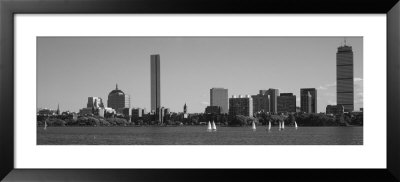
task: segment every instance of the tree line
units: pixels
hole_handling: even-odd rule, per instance
[[[155,125],[173,126],[186,125],[199,125],[206,124],[213,121],[218,125],[227,126],[247,126],[252,124],[253,122],[257,125],[268,125],[269,121],[273,125],[277,125],[281,122],[285,122],[285,125],[294,125],[294,121],[299,126],[363,126],[363,113],[347,113],[340,115],[312,114],[302,113],[298,113],[283,115],[259,114],[255,117],[251,117],[240,115],[216,114],[190,114],[186,119],[183,114],[173,113],[163,117],[162,122],[157,121],[156,115],[146,114],[141,117],[131,117],[131,118],[119,115],[115,115],[106,117],[94,116],[80,116],[77,118],[73,119],[72,115],[44,116],[37,115],[37,126],[44,126],[45,121],[48,126],[130,126],[134,125],[138,126]]]

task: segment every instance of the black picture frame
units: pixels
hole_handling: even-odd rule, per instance
[[[0,55],[0,169],[0,179],[7,181],[142,181],[211,181],[232,179],[250,181],[263,181],[267,180],[278,181],[359,181],[364,180],[371,181],[400,181],[400,152],[399,148],[400,140],[399,106],[400,102],[399,92],[400,64],[399,54],[400,50],[399,24],[400,20],[400,3],[396,0],[379,1],[375,0],[305,0],[301,1],[285,0],[244,1],[234,0],[228,1],[222,0],[218,1],[208,0],[150,0],[142,1],[138,0],[128,1],[102,0],[98,1],[90,0],[72,1],[58,0],[0,0],[0,36],[1,40]],[[379,13],[387,15],[387,169],[230,169],[101,169],[97,170],[91,169],[14,169],[14,51],[14,15],[29,13],[69,13],[73,14],[102,13],[163,13],[206,14],[210,13],[245,14],[254,13],[258,14],[271,13],[351,13]],[[384,117],[381,121],[376,122],[384,122]]]

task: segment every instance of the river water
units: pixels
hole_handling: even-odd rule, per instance
[[[49,127],[45,130],[42,128],[37,128],[37,144],[40,145],[363,145],[363,127],[299,127],[297,130],[292,127],[287,127],[280,132],[275,126],[268,132],[265,126],[259,126],[255,132],[249,127],[218,127],[217,132],[207,132],[206,127],[202,126],[184,126],[180,127]]]

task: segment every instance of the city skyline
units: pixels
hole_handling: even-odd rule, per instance
[[[182,112],[182,105],[186,103],[190,107],[189,113],[204,112],[205,107],[210,106],[208,93],[210,88],[221,87],[228,89],[228,96],[235,95],[255,95],[261,90],[276,88],[282,93],[291,93],[300,96],[300,88],[316,88],[318,92],[318,112],[324,112],[326,106],[336,104],[336,91],[335,87],[336,73],[336,50],[343,41],[342,37],[324,38],[296,37],[292,38],[274,37],[265,37],[235,38],[231,37],[201,38],[174,37],[154,38],[147,37],[143,38],[134,37],[114,38],[59,38],[39,37],[38,42],[38,108],[51,108],[59,103],[61,110],[79,111],[85,104],[85,97],[96,97],[107,98],[104,93],[112,91],[112,85],[119,84],[121,89],[131,97],[131,106],[149,109],[150,101],[150,74],[145,72],[150,65],[148,57],[154,54],[160,55],[164,58],[160,61],[161,73],[162,107],[170,108],[174,112]],[[354,47],[354,79],[355,99],[354,103],[356,111],[362,106],[362,37],[347,38],[347,42]],[[63,65],[73,71],[74,75],[62,71]],[[296,97],[296,106],[300,107],[299,97]],[[88,76],[92,82],[84,81]],[[306,45],[295,47],[302,43]],[[282,53],[282,46],[285,54]]]

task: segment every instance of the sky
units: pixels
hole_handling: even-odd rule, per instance
[[[168,108],[173,112],[182,112],[184,104],[187,104],[189,113],[202,113],[210,103],[209,90],[215,87],[227,88],[229,97],[233,95],[256,95],[261,89],[278,88],[280,93],[294,93],[297,101],[296,105],[300,107],[300,88],[317,88],[318,112],[325,112],[326,105],[336,105],[336,53],[339,46],[343,45],[344,37],[37,37],[37,108],[45,108],[56,109],[59,103],[61,111],[70,111],[77,112],[82,108],[86,107],[88,97],[101,97],[106,106],[108,95],[118,83],[118,88],[131,97],[131,106],[143,108],[150,111],[150,54],[160,54],[161,94],[161,106]],[[354,97],[355,111],[363,106],[363,37],[346,37],[346,44],[353,47],[354,59]]]

